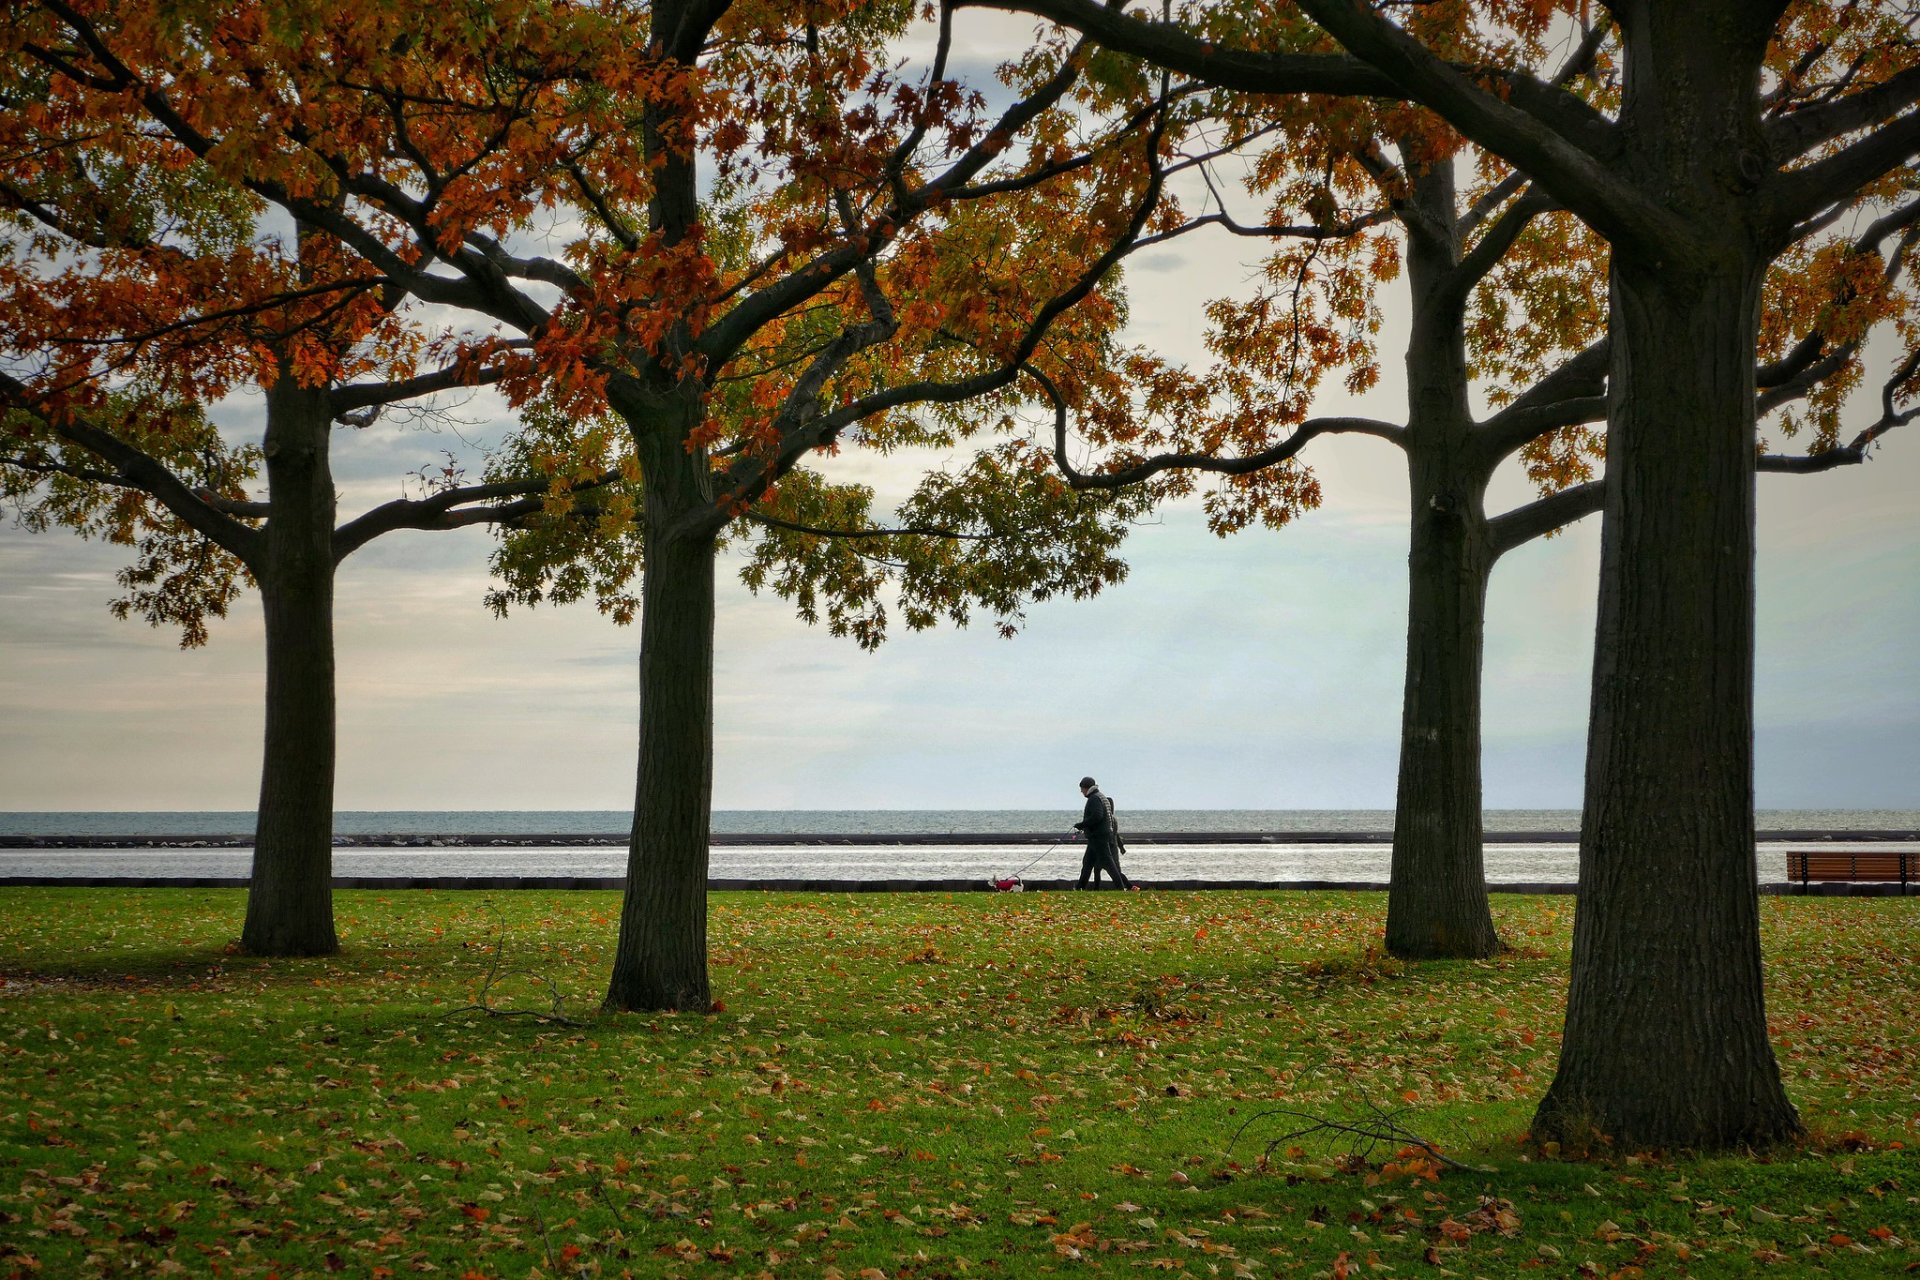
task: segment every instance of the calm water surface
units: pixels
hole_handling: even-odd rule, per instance
[[[1079,817],[1079,802],[1071,797],[1057,809],[897,810],[715,810],[712,830],[723,833],[812,834],[859,834],[1024,833],[1063,830]],[[569,836],[625,833],[632,819],[628,811],[598,810],[540,811],[341,811],[334,816],[336,835],[388,834],[425,837],[476,834]],[[0,812],[0,836],[121,835],[251,836],[253,811],[97,811],[93,812]],[[1391,832],[1393,810],[1131,809],[1122,803],[1119,810],[1125,830],[1167,832]],[[1920,830],[1920,810],[1806,810],[1760,810],[1755,817],[1759,830]],[[1510,809],[1486,811],[1483,822],[1487,831],[1571,832],[1579,828],[1578,810]]]
[[[941,845],[923,844],[715,846],[709,872],[718,879],[987,879],[1022,872],[1028,880],[1070,879],[1077,874],[1081,848],[1072,844]],[[1169,844],[1135,845],[1125,861],[1128,874],[1149,885],[1159,879],[1386,881],[1390,854],[1386,844]],[[621,876],[625,870],[625,841],[593,847],[516,843],[495,847],[335,848],[334,873],[343,876]],[[715,814],[715,830],[804,835],[1064,832],[1076,814],[1050,811],[725,811]],[[0,876],[246,877],[252,850],[243,845],[221,848],[101,849],[0,849]],[[396,813],[341,814],[335,828],[342,834],[388,833],[417,837],[528,832],[615,836],[627,815],[614,813]],[[1378,832],[1392,829],[1389,811],[1265,811],[1199,810],[1125,814],[1133,831]],[[250,830],[251,814],[185,814],[0,815],[0,835],[240,835]],[[1757,866],[1762,882],[1784,881],[1786,842],[1765,840],[1764,830],[1920,830],[1920,813],[1908,811],[1777,811],[1763,816]],[[1489,883],[1571,883],[1578,877],[1575,847],[1567,842],[1489,843],[1484,852]],[[1575,812],[1528,810],[1488,814],[1491,831],[1570,831],[1578,824]],[[1920,843],[1888,841],[1857,845],[1835,840],[1831,848],[1920,849]]]

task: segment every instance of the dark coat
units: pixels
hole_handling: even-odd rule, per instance
[[[1113,844],[1114,826],[1112,802],[1096,787],[1088,792],[1082,821],[1074,824],[1075,828],[1083,832],[1090,847],[1097,845],[1111,848]]]
[[[1086,845],[1079,877],[1079,887],[1098,886],[1102,871],[1110,876],[1116,888],[1131,888],[1131,883],[1120,866],[1118,832],[1112,801],[1095,787],[1088,794],[1082,821],[1073,825],[1085,834]]]

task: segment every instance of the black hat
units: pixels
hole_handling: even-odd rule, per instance
[[[1091,788],[1097,785],[1095,781],[1090,775],[1082,778],[1078,785],[1082,788]]]

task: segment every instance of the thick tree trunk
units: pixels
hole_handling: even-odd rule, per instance
[[[1750,262],[1680,273],[1672,264],[1641,265],[1616,257],[1612,293],[1613,387],[1632,389],[1610,412],[1607,492],[1573,969],[1560,1065],[1535,1121],[1536,1137],[1582,1140],[1600,1134],[1628,1147],[1722,1148],[1768,1142],[1799,1132],[1767,1038],[1759,939],[1752,791],[1755,464],[1752,367],[1761,270]]]
[[[1406,359],[1409,399],[1407,436],[1411,513],[1407,658],[1386,939],[1390,952],[1407,958],[1484,957],[1500,950],[1485,885],[1482,844],[1480,700],[1486,588],[1493,560],[1483,502],[1489,468],[1475,447],[1469,402],[1454,184],[1450,161],[1415,174],[1406,253],[1413,314]]]
[[[642,588],[639,756],[634,819],[619,936],[606,1005],[615,1010],[709,1010],[711,1003],[707,962],[706,930],[713,736],[712,703],[716,541],[710,527],[691,531],[676,521],[703,498],[697,489],[705,457],[687,455],[675,441],[647,465],[645,568]]]
[[[1627,52],[1621,120],[1625,167],[1638,186],[1684,220],[1686,230],[1613,244],[1607,481],[1574,953],[1559,1071],[1535,1118],[1536,1138],[1584,1141],[1601,1135],[1624,1147],[1720,1149],[1772,1142],[1800,1131],[1767,1037],[1759,936],[1752,789],[1755,535],[1754,356],[1766,252],[1745,194],[1768,163],[1756,109],[1759,68],[1773,19],[1744,0],[1706,0],[1690,7],[1638,2],[1617,7]]]
[[[254,859],[242,944],[250,953],[280,956],[329,954],[338,950],[331,900],[332,809],[335,760],[335,703],[332,619],[334,492],[328,457],[330,423],[323,391],[301,389],[285,378],[269,391],[265,450],[271,515],[266,528],[260,585],[266,622],[266,721]]]

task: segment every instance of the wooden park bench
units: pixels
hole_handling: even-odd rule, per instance
[[[1797,882],[1804,891],[1811,882],[1853,881],[1858,882],[1900,882],[1903,897],[1909,882],[1920,883],[1920,851],[1789,850],[1787,854],[1787,874],[1789,881]]]

